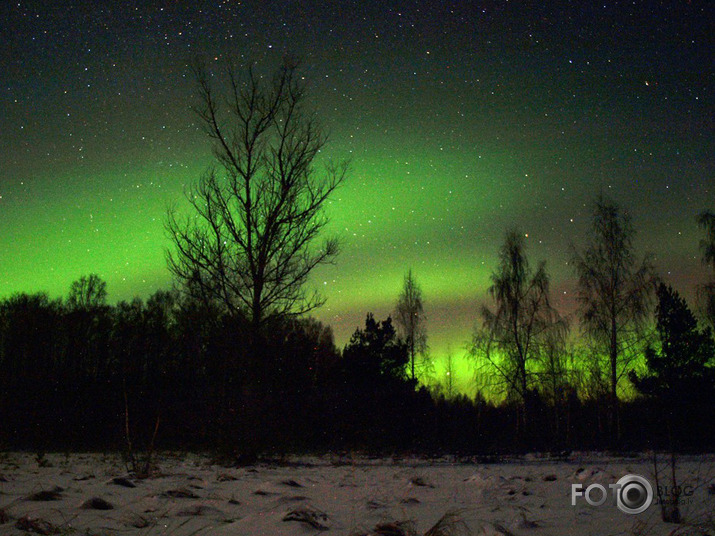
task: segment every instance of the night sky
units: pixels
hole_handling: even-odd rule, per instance
[[[342,250],[335,266],[322,267],[313,278],[329,301],[315,316],[332,325],[341,347],[370,310],[383,319],[393,307],[410,266],[423,289],[431,354],[441,358],[448,346],[459,356],[469,340],[505,231],[512,226],[526,234],[530,261],[545,259],[562,312],[573,312],[574,275],[567,263],[569,243],[583,243],[594,199],[600,191],[618,201],[634,217],[639,252],[653,251],[659,273],[687,296],[707,276],[697,250],[700,233],[693,219],[700,210],[715,208],[712,9],[706,2],[611,2],[595,2],[285,2],[3,2],[0,11],[0,155],[0,298],[21,291],[66,295],[70,282],[93,271],[107,281],[111,303],[171,286],[164,255],[170,244],[162,228],[168,204],[182,204],[182,190],[211,164],[210,144],[188,106],[197,102],[189,64],[198,55],[217,68],[229,57],[270,74],[287,51],[301,56],[311,101],[331,137],[322,157],[352,160],[350,177],[329,204],[330,230],[341,238]]]

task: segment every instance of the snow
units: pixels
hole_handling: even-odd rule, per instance
[[[619,458],[596,454],[575,454],[566,461],[533,455],[485,464],[469,460],[406,458],[375,459],[357,456],[294,457],[279,463],[263,463],[249,467],[235,468],[212,464],[208,457],[191,454],[162,454],[157,461],[159,472],[150,478],[137,479],[129,475],[118,454],[49,454],[39,461],[30,453],[0,453],[0,534],[17,535],[56,528],[65,533],[116,535],[280,535],[323,534],[340,535],[370,534],[378,525],[409,528],[422,535],[449,512],[455,533],[481,535],[669,535],[677,526],[660,522],[660,510],[656,504],[640,515],[623,514],[610,500],[601,507],[590,506],[582,500],[571,506],[571,484],[600,483],[606,487],[628,473],[640,474],[654,482],[652,461],[646,456]],[[682,508],[686,521],[714,528],[715,495],[708,490],[715,487],[715,456],[692,456],[679,459],[678,472],[680,483],[693,489]],[[701,534],[696,531],[677,534]]]

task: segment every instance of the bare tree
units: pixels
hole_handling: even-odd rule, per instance
[[[705,237],[700,242],[700,247],[702,254],[702,262],[706,265],[712,265],[713,273],[715,276],[715,213],[708,210],[705,210],[698,215],[696,220],[700,228],[705,231]]]
[[[578,277],[578,295],[582,324],[589,336],[605,350],[608,356],[609,378],[609,411],[610,431],[614,439],[620,436],[618,386],[620,380],[627,372],[630,357],[637,354],[635,347],[642,338],[642,328],[649,315],[655,276],[648,256],[637,262],[633,249],[634,230],[629,215],[621,210],[617,204],[600,196],[596,201],[593,214],[593,225],[588,244],[582,253],[572,247],[572,261]]]
[[[424,353],[427,347],[427,339],[421,286],[415,280],[411,268],[404,278],[403,288],[398,300],[395,310],[395,318],[400,334],[406,342],[410,361],[410,378],[415,381],[415,366],[416,356]]]
[[[534,387],[535,371],[533,367],[548,348],[555,333],[564,331],[567,327],[549,301],[549,281],[544,262],[540,263],[536,271],[532,271],[525,253],[524,236],[514,231],[508,231],[499,255],[500,265],[491,277],[492,282],[489,293],[494,303],[494,309],[484,306],[481,311],[482,325],[474,337],[474,351],[484,357],[495,370],[507,388],[507,395],[520,401],[525,410],[521,416],[520,423],[523,427],[528,420],[529,407],[529,393]]]
[[[546,334],[541,346],[539,381],[542,395],[547,403],[551,405],[554,438],[558,442],[564,440],[564,432],[561,423],[566,412],[567,398],[570,394],[571,384],[570,365],[566,337],[568,333],[568,324],[563,320],[563,329],[553,330]]]
[[[547,401],[555,407],[559,406],[563,400],[563,396],[568,385],[568,357],[565,336],[565,329],[561,333],[553,333],[544,340],[540,373],[541,379],[541,387]]]
[[[306,94],[294,61],[286,59],[269,84],[250,67],[244,80],[233,66],[224,73],[228,89],[224,99],[218,97],[211,76],[202,65],[195,69],[200,105],[194,109],[211,141],[216,164],[187,190],[186,197],[193,210],[187,218],[181,219],[175,210],[169,210],[166,227],[175,249],[167,254],[169,268],[178,279],[206,300],[221,304],[226,311],[247,321],[254,349],[264,327],[269,321],[307,313],[325,302],[317,292],[306,292],[308,276],[316,266],[332,261],[338,252],[338,240],[330,238],[318,244],[318,240],[328,221],[323,209],[326,201],[346,176],[347,164],[328,165],[320,172],[316,170],[316,158],[328,139],[314,118],[305,108]]]
[[[713,272],[709,281],[697,287],[698,308],[702,317],[713,330],[715,330],[715,214],[711,211],[707,210],[700,213],[697,217],[697,222],[699,226],[705,232],[705,236],[700,242],[701,258],[703,265],[711,265]]]
[[[77,375],[86,374],[98,379],[101,370],[107,372],[109,365],[109,358],[106,351],[107,344],[106,334],[111,322],[109,308],[107,304],[107,284],[96,274],[88,274],[71,283],[66,304],[68,313],[66,319],[67,325],[73,335],[68,341],[72,358],[67,360],[67,366],[72,367]]]
[[[451,346],[448,346],[446,355],[445,360],[445,384],[446,396],[449,400],[453,398],[455,389],[454,389],[456,369],[455,368],[455,359],[452,351]]]
[[[106,305],[107,293],[107,284],[96,274],[91,274],[87,276],[82,276],[71,284],[67,302],[68,306],[72,309],[88,309],[100,307]]]

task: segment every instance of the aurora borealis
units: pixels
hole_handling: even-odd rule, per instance
[[[527,234],[530,261],[546,260],[554,294],[565,313],[572,309],[573,273],[567,264],[569,243],[579,243],[588,228],[591,202],[601,192],[617,200],[634,217],[639,252],[653,251],[658,272],[688,297],[707,274],[699,261],[696,213],[714,207],[711,7],[705,2],[429,2],[223,2],[10,2],[0,8],[2,51],[0,171],[0,296],[43,290],[64,297],[72,281],[93,271],[108,282],[110,301],[143,296],[171,284],[163,252],[170,246],[162,225],[169,204],[182,205],[182,189],[211,164],[210,144],[188,107],[195,102],[189,65],[195,56],[205,57],[217,69],[228,57],[270,72],[286,51],[298,54],[319,119],[331,134],[325,158],[351,159],[351,175],[330,203],[331,231],[340,237],[342,250],[335,266],[321,267],[313,279],[329,301],[315,315],[333,327],[341,347],[369,310],[382,319],[392,310],[406,272],[411,266],[424,294],[431,354],[441,358],[449,344],[457,356],[468,341],[505,231],[512,226]]]

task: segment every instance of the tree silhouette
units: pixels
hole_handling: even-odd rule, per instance
[[[68,336],[67,351],[71,358],[67,361],[66,372],[73,370],[75,375],[80,374],[82,370],[95,379],[103,378],[109,371],[108,341],[111,328],[111,319],[110,308],[107,304],[107,284],[96,274],[91,274],[80,278],[71,284],[66,304],[67,310],[64,325]]]
[[[450,345],[448,346],[445,358],[445,372],[444,385],[445,395],[447,399],[452,399],[454,396],[455,376],[456,370],[455,363],[455,359]]]
[[[415,395],[415,383],[407,377],[406,366],[409,360],[406,343],[398,338],[390,317],[382,321],[376,321],[372,314],[368,312],[364,329],[357,329],[344,349],[342,359],[342,377],[336,399],[336,405],[341,408],[337,422],[342,433],[360,443],[368,443],[379,437],[378,442],[393,442],[404,438],[404,434],[415,416],[405,404]]]
[[[713,363],[715,348],[710,330],[703,331],[698,328],[697,321],[684,299],[671,287],[660,282],[656,292],[658,303],[656,311],[656,330],[660,346],[658,350],[648,346],[646,353],[647,374],[639,376],[633,371],[629,377],[640,392],[663,399],[669,407],[677,406],[682,408],[682,401],[704,397],[708,391],[712,391],[713,370],[707,366]]]
[[[106,305],[107,292],[106,287],[106,282],[101,279],[97,274],[89,274],[91,275],[81,277],[72,283],[70,289],[67,301],[67,304],[70,309],[94,309]]]
[[[356,329],[343,353],[343,359],[347,372],[347,376],[359,385],[378,384],[385,380],[406,380],[405,366],[409,360],[406,344],[398,339],[391,317],[383,321],[376,321],[371,313],[367,313],[364,329]]]
[[[667,522],[679,523],[681,519],[679,504],[680,492],[676,478],[676,453],[680,447],[679,443],[684,436],[693,434],[690,427],[683,427],[682,423],[688,413],[697,408],[707,413],[707,405],[712,406],[712,399],[715,394],[715,373],[707,364],[714,364],[715,348],[710,330],[702,331],[698,329],[697,321],[682,297],[669,286],[660,283],[657,289],[656,328],[660,349],[648,347],[645,354],[647,374],[639,376],[631,370],[630,379],[638,391],[656,398],[659,404],[655,409],[666,425],[669,448],[671,455],[671,485],[669,490],[663,493],[658,485],[662,519]],[[656,485],[658,477],[656,468]]]
[[[246,80],[241,80],[235,68],[227,69],[228,90],[225,101],[219,98],[212,83],[213,77],[201,65],[195,69],[201,103],[196,111],[212,143],[217,166],[207,171],[185,194],[194,212],[182,221],[175,211],[169,211],[166,227],[175,247],[168,255],[169,268],[178,279],[208,299],[219,303],[231,314],[250,324],[251,347],[255,351],[263,328],[274,320],[305,313],[321,305],[324,300],[316,293],[308,294],[305,288],[308,276],[316,266],[332,261],[338,252],[337,239],[316,243],[328,220],[323,211],[324,203],[345,178],[346,165],[328,165],[322,173],[316,172],[316,158],[328,139],[305,108],[306,94],[294,61],[287,59],[268,85],[249,68]]]
[[[19,292],[0,302],[0,324],[3,332],[0,336],[2,347],[0,351],[0,410],[2,417],[0,432],[16,434],[19,429],[30,439],[41,445],[45,444],[43,437],[48,421],[28,427],[23,422],[29,418],[30,422],[46,414],[56,415],[58,407],[53,398],[58,379],[64,377],[66,362],[62,347],[63,337],[61,332],[62,306],[60,300],[51,300],[46,293],[27,294]]]
[[[566,409],[568,398],[572,392],[569,356],[566,346],[567,325],[566,321],[562,320],[562,329],[552,330],[546,334],[541,345],[540,365],[539,376],[540,390],[544,399],[551,407],[553,418],[553,435],[555,440],[562,441],[564,429],[561,425]]]
[[[708,265],[712,265],[714,276],[715,274],[715,213],[708,210],[706,210],[697,215],[697,223],[705,232],[705,238],[700,241],[700,247],[702,255],[702,263]]]
[[[415,279],[411,268],[405,276],[402,290],[395,308],[395,318],[399,331],[406,342],[410,361],[410,378],[415,381],[415,366],[416,356],[423,353],[427,347],[427,339],[423,306],[422,291],[420,286]]]
[[[704,265],[712,265],[713,274],[710,280],[702,285],[698,285],[697,290],[698,303],[701,314],[708,323],[711,329],[715,330],[715,213],[707,210],[699,214],[696,220],[700,228],[704,229],[705,237],[700,241],[701,259]]]
[[[605,346],[609,362],[609,380],[610,385],[609,402],[610,427],[614,440],[619,436],[619,414],[618,383],[627,369],[627,350],[633,350],[649,312],[651,291],[654,278],[648,255],[638,264],[633,251],[633,241],[635,234],[629,215],[621,210],[617,204],[600,196],[596,201],[593,213],[592,230],[588,244],[582,253],[572,248],[572,261],[578,276],[578,295],[581,319],[586,331],[596,342]]]
[[[553,334],[565,330],[565,324],[549,302],[549,281],[544,262],[540,263],[536,271],[532,271],[525,253],[524,235],[509,230],[499,254],[499,267],[491,275],[492,284],[488,291],[494,303],[494,308],[481,307],[482,328],[475,336],[475,350],[483,355],[506,384],[508,393],[519,400],[524,408],[520,421],[523,428],[528,421],[530,393],[534,387],[531,365],[540,360],[545,349],[545,345]]]

